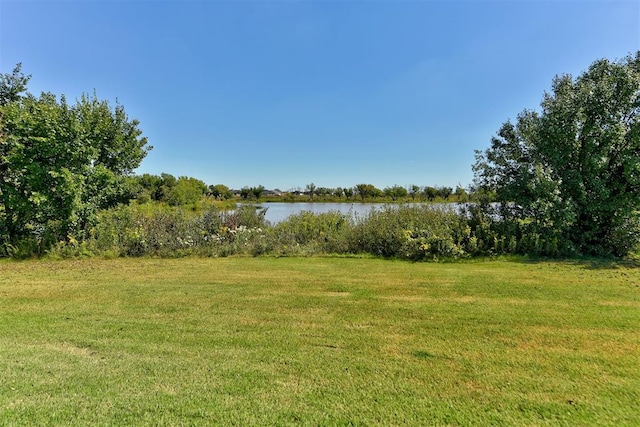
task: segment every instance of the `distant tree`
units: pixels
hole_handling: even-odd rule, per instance
[[[332,192],[333,196],[340,198],[343,196],[344,192],[344,190],[340,187],[336,187]]]
[[[414,199],[419,195],[421,190],[420,187],[420,186],[414,184],[409,187],[409,193],[411,196],[412,200],[416,200]]]
[[[332,194],[332,190],[326,187],[318,187],[316,190],[316,195],[320,197],[327,196]]]
[[[459,185],[458,185],[455,190],[455,194],[458,202],[464,202],[468,201],[469,196],[468,196],[467,192],[464,188]]]
[[[383,191],[385,196],[389,197],[390,198],[394,201],[407,196],[408,192],[405,188],[398,185],[395,185],[391,187],[386,187]]]
[[[258,186],[250,188],[252,195],[256,198],[254,199],[259,200],[263,194],[263,193],[265,189],[266,188],[261,185]]]
[[[249,187],[246,186],[241,188],[240,193],[242,199],[248,199],[249,197],[252,193],[252,189]]]
[[[382,191],[371,184],[358,184],[355,188],[358,194],[362,200],[369,198],[373,198],[381,196],[383,194]]]
[[[210,185],[208,188],[208,194],[217,199],[223,200],[227,200],[233,197],[232,191],[226,186],[222,184],[218,184],[214,185]]]
[[[313,201],[314,194],[315,196],[316,187],[314,183],[313,182],[306,185],[306,192],[310,197]]]
[[[169,196],[174,187],[177,185],[177,179],[172,175],[168,173],[161,173],[160,177],[161,179],[160,191],[156,200],[163,201],[168,201]]]
[[[195,178],[182,176],[178,179],[175,186],[170,191],[167,200],[168,203],[173,206],[187,205],[196,203],[206,194],[207,188],[206,184],[202,181]]]
[[[345,187],[343,190],[343,192],[346,198],[349,199],[353,197],[354,193],[354,188],[350,187]]]
[[[423,194],[426,199],[430,201],[434,201],[438,194],[438,189],[434,187],[430,186],[425,186],[423,189]]]
[[[163,181],[160,176],[147,173],[133,177],[136,185],[136,199],[140,202],[150,201],[152,200],[159,201],[162,197],[162,187]]]
[[[453,192],[453,189],[450,187],[443,186],[438,189],[438,194],[442,199],[446,201],[450,197]]]

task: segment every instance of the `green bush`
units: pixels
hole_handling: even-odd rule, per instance
[[[288,218],[269,229],[268,236],[272,249],[282,254],[345,253],[348,249],[347,237],[353,225],[353,221],[349,215],[338,212],[321,213],[317,214],[307,211],[303,211]]]
[[[420,205],[404,205],[402,206],[388,206],[380,210],[373,210],[358,220],[349,237],[349,251],[356,253],[368,253],[379,256],[388,257],[398,257],[416,260],[444,257],[458,257],[465,256],[476,251],[477,242],[472,238],[471,231],[464,216],[452,210]]]
[[[135,204],[120,207],[101,212],[97,224],[93,229],[89,245],[99,253],[109,252],[122,256],[161,256],[165,257],[184,256],[193,254],[204,255],[227,255],[250,252],[253,238],[247,230],[261,229],[265,224],[264,214],[251,207],[242,207],[234,211],[217,211],[213,207],[199,213],[186,209],[154,203],[141,205]]]
[[[125,205],[100,212],[89,236],[85,239],[69,236],[63,241],[46,243],[48,256],[56,258],[84,257],[97,255],[109,257],[130,256],[176,257],[194,255],[202,256],[265,255],[306,256],[324,254],[364,254],[413,260],[456,258],[483,255],[518,254],[542,256],[565,256],[575,254],[575,249],[550,229],[534,223],[510,219],[472,205],[460,211],[425,205],[390,205],[355,218],[350,215],[337,212],[322,213],[302,212],[274,225],[265,222],[265,211],[251,206],[241,206],[235,210],[219,211],[213,206],[195,210],[155,203]],[[43,255],[43,241],[51,239],[45,230],[35,230],[32,237],[23,239],[14,246],[5,244],[3,250],[9,256],[20,258]],[[638,233],[638,224],[632,223],[625,230],[629,233]],[[627,235],[614,236],[622,241]]]

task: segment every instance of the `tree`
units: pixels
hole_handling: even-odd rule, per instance
[[[178,178],[176,183],[169,192],[167,199],[168,204],[174,206],[189,205],[198,202],[207,191],[207,187],[205,183],[197,178],[183,176]]]
[[[438,190],[434,187],[430,186],[426,186],[423,190],[423,195],[430,201],[434,201],[438,194]]]
[[[153,200],[160,200],[162,193],[162,187],[163,181],[160,176],[146,173],[134,177],[135,183],[137,187],[136,195],[136,199],[141,203]]]
[[[22,95],[27,89],[27,84],[31,77],[32,76],[26,76],[21,72],[22,64],[18,63],[11,74],[0,74],[0,106],[4,106],[10,103],[19,101],[22,97]]]
[[[409,193],[411,196],[412,200],[415,200],[416,196],[420,194],[420,186],[414,184],[409,187]]]
[[[443,186],[445,187],[440,187],[438,190],[438,194],[442,199],[446,201],[450,197],[453,192],[453,189],[450,187]]]
[[[245,186],[241,188],[240,193],[242,199],[243,199],[247,200],[252,193],[252,189],[249,187]]]
[[[390,198],[394,201],[407,196],[408,192],[405,188],[398,185],[395,185],[391,187],[386,187],[383,191],[384,195]]]
[[[455,193],[458,202],[467,202],[469,197],[468,196],[467,192],[462,186],[458,185],[455,190],[454,195]]]
[[[326,187],[317,187],[315,191],[315,193],[317,196],[322,198],[322,197],[331,195],[332,194],[332,190],[330,188]]]
[[[233,197],[232,191],[226,186],[222,184],[208,186],[209,194],[215,198],[223,200],[227,200]]]
[[[346,198],[349,199],[354,196],[354,188],[350,187],[345,187],[343,190],[343,192]]]
[[[0,79],[0,96],[3,103],[0,107],[0,250],[27,240],[35,241],[41,251],[47,244],[74,236],[80,238],[88,231],[97,211],[127,200],[132,196],[129,177],[150,149],[135,120],[129,120],[122,106],[118,104],[113,110],[107,102],[98,100],[96,96],[83,95],[74,105],[69,105],[63,95],[59,99],[51,93],[44,93],[37,97],[30,94],[21,95],[29,78],[21,75],[18,65],[12,75],[3,75]]]
[[[261,197],[265,189],[265,187],[261,185],[255,187],[251,187],[250,191],[252,193],[256,200],[259,200]]]
[[[312,201],[316,190],[316,187],[314,183],[313,182],[306,185],[306,192],[310,197],[310,198]]]
[[[371,184],[359,184],[355,186],[355,190],[362,200],[369,198],[379,197],[383,194],[382,191]]]
[[[515,125],[508,121],[502,126],[486,151],[476,153],[474,185],[482,192],[495,195],[502,218],[520,227],[520,234],[540,236],[544,244],[543,252],[574,252],[597,255],[610,254],[621,256],[626,254],[640,242],[640,230],[638,214],[640,210],[640,51],[620,61],[598,60],[577,78],[567,75],[558,76],[553,80],[551,92],[544,95],[540,112],[524,111],[518,116]]]

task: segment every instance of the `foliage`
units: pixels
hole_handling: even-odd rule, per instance
[[[226,186],[222,184],[215,185],[210,185],[208,188],[208,193],[215,198],[223,200],[228,200],[232,198],[233,194],[231,190]]]
[[[74,105],[69,105],[63,95],[59,98],[49,92],[36,97],[30,94],[18,96],[24,89],[28,78],[21,77],[19,65],[11,76],[5,75],[0,80],[4,105],[0,106],[0,251],[10,252],[10,248],[25,247],[25,242],[31,242],[35,253],[40,253],[56,241],[74,239],[82,240],[90,228],[98,211],[128,200],[132,194],[127,178],[140,163],[150,148],[138,127],[138,121],[129,119],[121,105],[111,108],[108,102],[99,100],[96,96],[83,95]]]
[[[259,200],[261,197],[265,189],[265,187],[261,185],[258,186],[250,188],[251,193],[256,200]]]
[[[179,178],[174,186],[169,190],[166,199],[167,203],[172,206],[192,205],[199,201],[207,191],[207,185],[202,181],[195,178],[183,176]]]
[[[11,74],[0,74],[0,106],[4,106],[11,103],[19,101],[23,94],[27,89],[28,82],[32,76],[26,76],[21,72],[22,64],[18,63]]]
[[[347,242],[348,234],[353,226],[353,221],[350,215],[334,212],[316,214],[306,211],[289,217],[268,230],[268,237],[271,242],[273,250],[281,254],[345,253],[348,249]]]
[[[507,231],[502,237],[516,240],[517,251],[552,255],[576,253],[623,256],[629,253],[640,241],[639,213],[640,209],[640,52],[619,62],[596,61],[579,77],[564,75],[554,78],[551,92],[544,95],[540,113],[526,110],[519,115],[515,124],[505,122],[485,152],[476,152],[475,185],[481,193],[494,194],[499,206],[485,205],[487,215],[499,217]]]
[[[382,195],[382,191],[371,184],[359,184],[355,186],[354,191],[356,194],[360,196],[361,200],[363,200],[378,197]]]
[[[264,221],[264,211],[245,205],[231,211],[219,211],[213,207],[198,213],[184,208],[158,204],[130,204],[102,212],[87,244],[88,251],[113,256],[157,256],[170,257],[190,255],[224,256],[236,254],[259,255],[269,253],[285,255],[347,252],[346,236],[353,222],[346,215],[338,213],[314,214],[305,211],[273,226]],[[61,242],[49,253],[58,257],[73,256],[76,243]]]
[[[408,193],[408,192],[405,188],[398,185],[395,185],[391,187],[387,187],[383,190],[383,194],[388,197],[393,201],[395,201],[401,198],[403,198],[407,197]]]
[[[428,206],[410,205],[396,207],[388,206],[380,210],[373,210],[363,218],[359,219],[349,237],[349,251],[356,253],[368,253],[379,256],[388,257],[398,257],[416,260],[435,258],[454,258],[466,256],[474,251],[473,240],[465,218],[452,210],[432,208]]]

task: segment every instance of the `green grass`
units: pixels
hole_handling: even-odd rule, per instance
[[[338,258],[245,258],[201,259],[191,258],[174,260],[142,259],[0,262],[0,425],[561,425],[640,425],[640,269],[621,265],[556,262],[473,261],[458,263],[410,263],[372,259]]]

